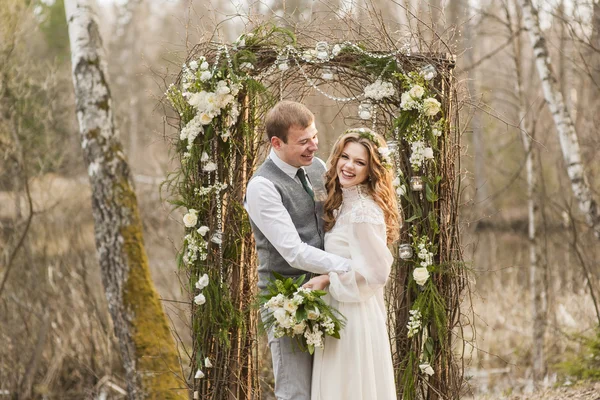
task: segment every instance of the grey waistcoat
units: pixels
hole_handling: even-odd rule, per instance
[[[324,249],[323,214],[323,199],[316,198],[314,202],[304,189],[301,183],[290,177],[277,167],[271,159],[267,159],[259,168],[252,177],[261,176],[272,182],[281,196],[283,204],[289,213],[301,240],[309,245],[320,249]],[[271,272],[276,272],[286,277],[297,277],[303,274],[310,275],[305,271],[299,270],[289,265],[251,220],[250,222],[254,235],[259,259],[258,274],[259,279],[258,286],[261,290],[265,288],[268,280],[273,278]],[[319,161],[315,160],[310,166],[304,168],[315,193],[324,193],[324,177],[325,169]]]

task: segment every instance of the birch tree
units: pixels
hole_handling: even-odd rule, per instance
[[[521,15],[517,11],[516,22],[516,29],[514,28],[508,5],[504,8],[507,18],[507,26],[510,30],[509,35],[513,38],[513,58],[515,66],[515,83],[518,101],[518,113],[520,134],[526,156],[527,207],[528,215],[529,263],[532,316],[533,322],[532,336],[533,340],[532,357],[533,379],[534,383],[542,380],[545,374],[545,364],[544,341],[546,328],[547,310],[547,299],[545,287],[546,277],[546,269],[539,265],[539,247],[536,226],[539,215],[537,180],[538,171],[534,169],[537,164],[537,153],[533,145],[533,139],[526,128],[527,115],[526,111],[527,103],[523,84],[522,67],[521,22]]]
[[[103,283],[125,371],[129,399],[168,399],[181,398],[174,390],[180,386],[175,374],[178,367],[176,350],[163,309],[150,277],[148,262],[143,243],[142,228],[129,168],[114,124],[111,99],[106,70],[105,58],[92,0],[65,0],[65,7],[70,39],[72,70],[81,143],[92,189],[92,204],[95,227],[95,238]]]
[[[585,216],[587,224],[592,228],[596,237],[600,239],[600,216],[597,203],[593,197],[584,169],[576,130],[565,103],[555,75],[552,69],[552,65],[545,38],[540,29],[538,13],[530,0],[519,0],[519,4],[523,11],[525,29],[528,31],[533,50],[537,68],[541,81],[545,99],[548,105],[556,127],[564,160],[567,168],[567,173],[571,183],[571,187],[580,209]]]

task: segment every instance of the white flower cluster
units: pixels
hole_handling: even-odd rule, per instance
[[[208,286],[209,282],[209,278],[207,274],[203,274],[195,284],[196,289],[198,289],[201,291],[198,295],[194,297],[194,303],[198,305],[203,305],[206,301],[206,299],[202,292],[203,289]]]
[[[195,261],[199,259],[202,261],[206,260],[207,256],[207,245],[205,241],[201,238],[195,238],[193,234],[188,234],[183,238],[187,243],[187,249],[183,257],[183,261],[186,265],[190,265]]]
[[[378,147],[378,153],[379,153],[382,164],[384,167],[389,168],[393,167],[390,149],[387,147]]]
[[[407,327],[408,331],[407,336],[409,338],[413,337],[416,333],[418,333],[421,327],[422,321],[422,316],[420,311],[415,309],[409,311],[410,315],[409,320]]]
[[[413,277],[415,281],[418,285],[422,286],[426,283],[430,276],[428,269],[433,263],[433,253],[428,250],[426,243],[426,238],[422,237],[418,246],[419,251],[417,255],[420,260],[420,267],[416,268],[413,272]]]
[[[214,193],[218,193],[224,190],[228,187],[228,183],[222,183],[216,182],[215,184],[210,186],[204,187],[194,188],[194,194],[197,196],[205,196],[214,192]]]
[[[381,100],[386,97],[390,97],[394,95],[395,91],[394,87],[392,83],[378,80],[373,83],[365,87],[364,92],[365,97],[377,101]]]
[[[399,196],[405,196],[407,192],[407,190],[406,185],[402,184],[400,177],[404,175],[403,174],[401,170],[398,170],[398,175],[392,182],[392,183],[396,190],[396,194]]]
[[[414,171],[418,171],[421,167],[425,159],[434,159],[433,149],[430,147],[425,147],[424,141],[415,141],[411,143],[411,149],[410,162],[412,167]]]
[[[431,117],[437,115],[441,110],[441,105],[438,100],[432,97],[422,98],[425,94],[425,90],[422,86],[415,84],[406,92],[402,93],[400,106],[402,110],[419,110],[427,116]]]
[[[323,347],[323,333],[320,328],[319,324],[315,324],[312,330],[312,331],[309,329],[305,330],[304,335],[308,345],[311,345],[315,347]]]

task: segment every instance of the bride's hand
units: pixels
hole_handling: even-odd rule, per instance
[[[315,290],[324,290],[328,286],[330,282],[329,275],[321,275],[311,279],[301,287],[306,288],[307,288]]]

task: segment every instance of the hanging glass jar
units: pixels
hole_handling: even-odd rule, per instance
[[[364,101],[362,102],[361,102],[358,108],[358,114],[359,118],[364,120],[368,120],[371,118],[373,111],[373,104],[369,101]]]
[[[437,72],[434,66],[430,64],[428,64],[419,69],[419,73],[424,79],[428,81],[431,80],[437,76]]]
[[[328,66],[326,66],[322,68],[321,77],[324,80],[333,80],[334,78],[334,72],[332,68]]]
[[[409,244],[404,243],[399,245],[399,257],[402,259],[408,259],[412,258],[413,254],[412,246]]]
[[[320,41],[316,43],[316,45],[315,49],[317,53],[316,55],[319,60],[325,61],[329,59],[329,46],[327,42],[325,41]]]
[[[412,191],[422,191],[423,189],[423,178],[420,176],[412,176],[410,180],[410,186]]]

